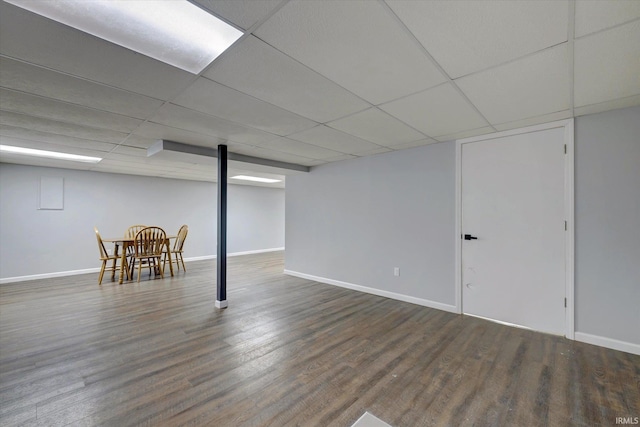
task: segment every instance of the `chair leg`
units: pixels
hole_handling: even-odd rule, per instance
[[[186,273],[186,268],[184,262],[183,254],[180,251],[179,256],[179,257],[183,267],[183,269]]]
[[[107,261],[103,259],[101,269],[99,275],[99,283],[97,284],[101,285],[101,284],[104,274]]]
[[[160,262],[160,258],[158,258],[158,264],[157,268],[160,272],[161,278],[164,278],[164,264],[161,264]],[[155,260],[154,261],[155,263]]]
[[[115,279],[115,275],[117,259],[113,259],[111,270],[112,274],[111,276],[111,280],[114,281]]]
[[[142,265],[142,261],[141,258],[138,262],[138,278],[137,282],[139,283],[140,281]]]

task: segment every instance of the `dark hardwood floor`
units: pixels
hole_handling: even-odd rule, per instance
[[[188,272],[163,280],[143,276],[141,283],[116,284],[107,279],[98,287],[96,274],[0,285],[0,425],[155,426],[205,425],[218,426],[350,426],[366,411],[394,426],[615,426],[617,417],[640,417],[640,356],[633,355],[335,287],[283,275],[283,255],[279,252],[229,258],[228,310],[215,310],[215,261],[188,262]]]

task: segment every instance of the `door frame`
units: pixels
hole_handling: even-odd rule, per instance
[[[463,314],[462,287],[462,200],[462,148],[463,144],[528,133],[557,128],[564,128],[564,143],[566,147],[564,179],[564,208],[566,225],[565,242],[565,296],[566,300],[565,321],[565,337],[573,340],[575,332],[574,317],[574,244],[575,229],[574,218],[574,199],[575,195],[574,180],[574,118],[547,123],[473,137],[456,140],[456,154],[455,223],[455,309],[458,314]]]

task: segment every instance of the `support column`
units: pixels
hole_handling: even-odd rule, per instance
[[[227,237],[227,145],[218,145],[218,172],[217,225],[217,293],[215,305],[218,308],[224,308],[228,307],[226,292]]]

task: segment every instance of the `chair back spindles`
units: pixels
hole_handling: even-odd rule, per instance
[[[100,253],[100,259],[103,259],[108,258],[108,253],[105,247],[98,229],[96,228],[98,227],[94,227],[94,228]]]
[[[134,250],[133,259],[138,261],[138,281],[140,281],[140,276],[142,265],[142,261],[145,260],[149,266],[155,266],[163,278],[163,266],[159,263],[163,255],[163,250],[166,246],[166,234],[164,230],[159,227],[152,226],[143,228],[136,233],[134,240]]]
[[[174,247],[173,251],[175,252],[182,251],[188,232],[188,226],[186,225],[182,225],[179,230],[174,245]]]
[[[139,225],[133,225],[129,227],[125,233],[124,237],[127,238],[135,238],[136,234],[142,229],[148,227],[145,225],[137,224]]]

